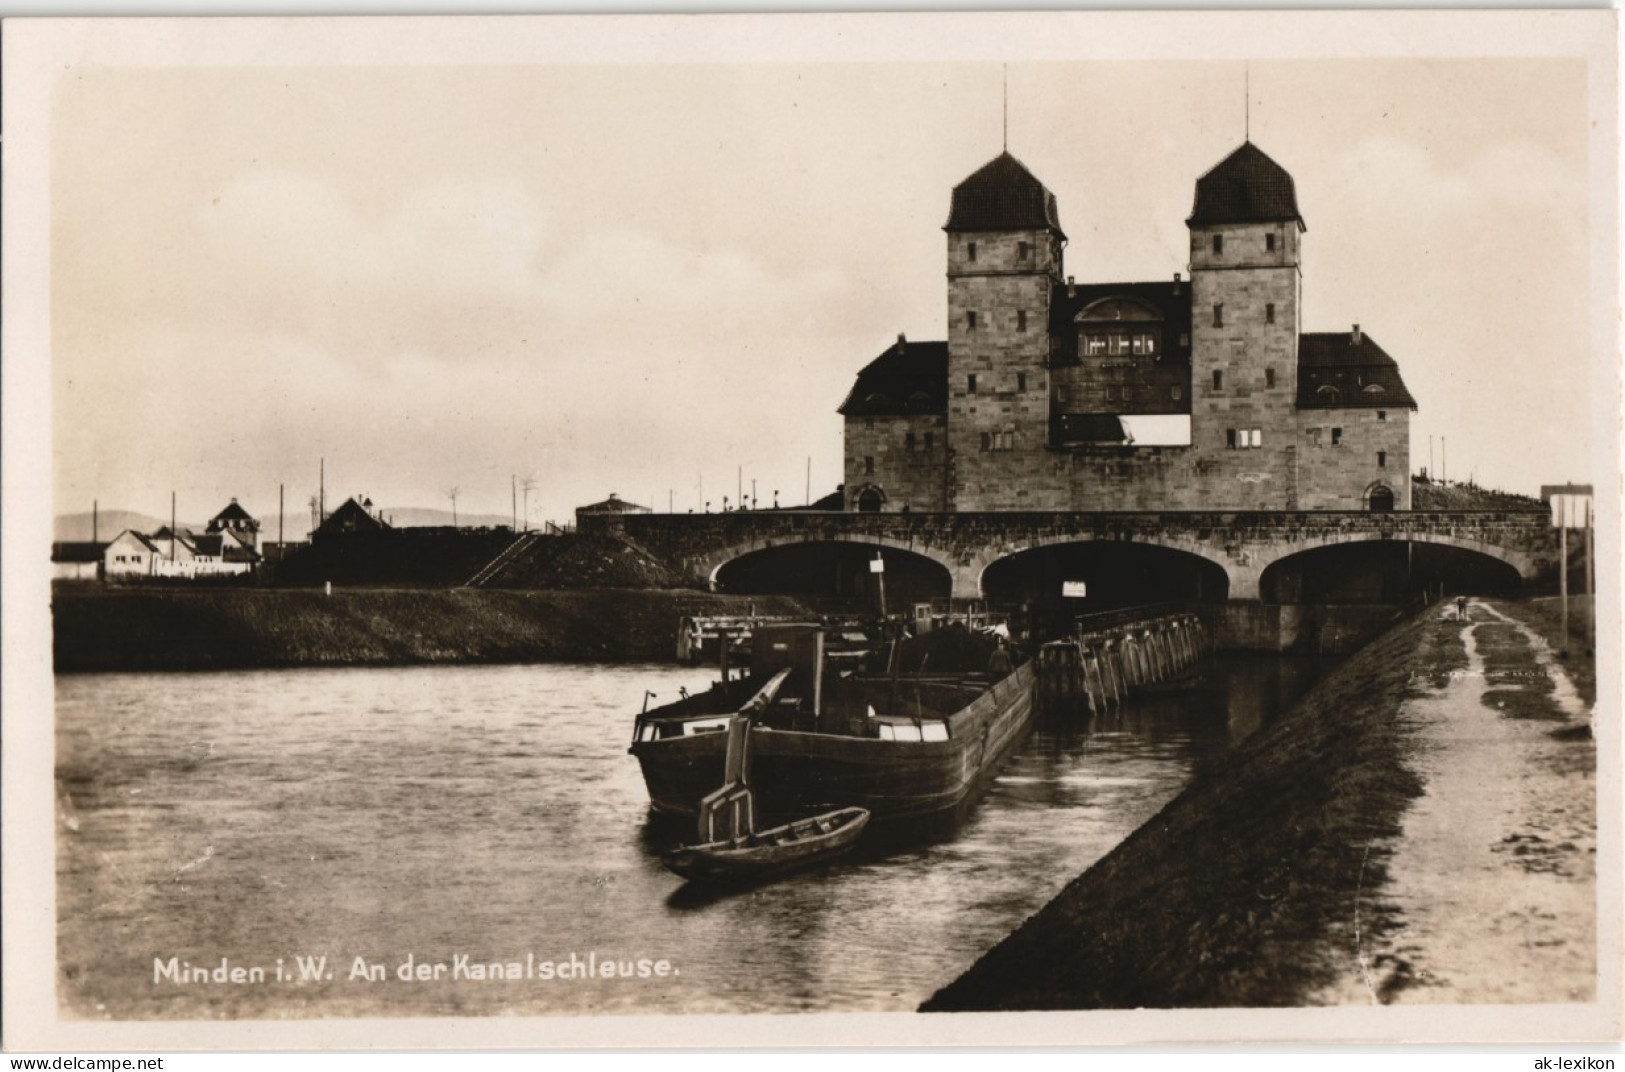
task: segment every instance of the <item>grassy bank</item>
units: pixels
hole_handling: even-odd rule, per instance
[[[677,623],[684,614],[744,613],[751,602],[763,614],[801,613],[795,601],[781,597],[738,597],[699,592],[626,590],[518,591],[475,589],[335,589],[330,597],[317,590],[227,589],[92,589],[57,591],[52,601],[57,672],[227,669],[231,668],[484,662],[669,660],[674,657]]]
[[[1358,652],[1281,718],[1240,746],[1224,764],[1195,783],[922,1008],[939,1011],[1296,1005],[1348,960],[1359,892],[1379,884],[1385,871],[1380,841],[1398,832],[1400,815],[1422,786],[1401,764],[1405,731],[1397,716],[1406,698],[1467,664],[1456,627],[1428,614],[1404,623]],[[1380,906],[1360,900],[1366,934],[1385,929]]]

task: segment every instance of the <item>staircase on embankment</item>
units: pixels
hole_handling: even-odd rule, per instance
[[[543,535],[539,532],[526,531],[520,534],[506,547],[464,583],[464,587],[481,587],[498,575],[511,564],[527,553]]]

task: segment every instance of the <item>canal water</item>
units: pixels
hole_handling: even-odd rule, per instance
[[[67,1014],[109,1019],[690,1013],[913,1010],[1169,801],[1197,770],[1273,717],[1330,668],[1326,660],[1240,656],[1216,659],[1202,688],[1145,697],[1096,722],[1043,720],[956,829],[893,836],[887,849],[731,896],[703,893],[662,869],[657,853],[685,832],[650,820],[637,762],[626,753],[632,717],[649,689],[660,703],[708,684],[708,671],[656,666],[477,666],[60,677],[56,685],[59,993]]]

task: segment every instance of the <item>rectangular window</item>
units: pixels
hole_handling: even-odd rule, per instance
[[[1266,324],[1275,324],[1275,307],[1274,303],[1266,303]]]
[[[864,422],[864,428],[871,431],[874,427],[874,419],[871,417],[865,417]]]
[[[930,451],[934,449],[934,433],[930,431],[924,432],[924,444],[925,450]]]
[[[864,467],[865,475],[873,475],[874,471],[874,458],[871,456],[865,456],[864,461]]]
[[[1223,370],[1214,369],[1212,373],[1213,390],[1223,390]]]
[[[969,261],[975,262],[977,258],[977,246],[975,242],[969,242],[967,245],[967,256]]]
[[[1276,247],[1275,234],[1271,232],[1265,234],[1265,245],[1266,251],[1273,252]]]
[[[1377,461],[1378,467],[1385,468],[1386,466],[1387,451],[1377,451]]]
[[[1276,383],[1275,370],[1272,368],[1266,368],[1265,372],[1266,386],[1271,388],[1275,387]]]
[[[906,433],[905,438],[905,445],[907,450],[912,451],[916,450],[916,434],[911,431]]]
[[[1029,242],[1022,241],[1018,243],[1018,259],[1025,261],[1031,258],[1031,247]]]
[[[968,311],[966,315],[967,319],[967,328],[974,331],[977,326],[977,313],[974,311]]]
[[[1223,251],[1223,234],[1216,234],[1212,236],[1212,252],[1216,255],[1222,255]]]
[[[1260,429],[1252,429],[1250,433],[1250,446],[1254,448],[1258,448],[1262,446],[1262,438]]]
[[[1377,421],[1387,421],[1387,415],[1385,410],[1377,410]]]
[[[1332,427],[1332,446],[1338,446],[1341,444],[1342,434],[1342,427]]]
[[[1086,337],[1085,344],[1086,354],[1090,356],[1098,356],[1104,354],[1107,348],[1107,338],[1102,335],[1091,335]]]
[[[1025,310],[1018,310],[1017,315],[1017,328],[1018,332],[1025,332],[1027,329],[1027,315]]]
[[[1321,446],[1322,432],[1322,428],[1313,428],[1308,430],[1308,435],[1312,446],[1317,447]]]
[[[1179,339],[1179,343],[1181,347],[1189,347],[1189,333],[1181,333]]]
[[[1107,386],[1105,390],[1105,396],[1107,401],[1116,401],[1116,388],[1113,386]]]
[[[991,450],[991,434],[987,432],[982,432],[980,436],[981,450],[985,452]]]
[[[1017,377],[1017,388],[1018,392],[1025,392],[1027,388],[1027,376],[1025,372],[1018,372]]]
[[[1237,449],[1237,429],[1226,429],[1227,448],[1232,449]]]
[[[1213,327],[1223,327],[1223,303],[1215,303],[1213,306]]]
[[[973,373],[967,375],[967,387],[968,393],[973,394],[977,392],[977,374]]]
[[[1170,388],[1170,394],[1172,399],[1176,401],[1182,399],[1183,392],[1181,387],[1176,385]]]

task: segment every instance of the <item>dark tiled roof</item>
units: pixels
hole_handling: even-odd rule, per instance
[[[1128,442],[1128,436],[1118,416],[1111,414],[1065,414],[1057,418],[1059,442],[1075,444],[1083,443],[1120,444]]]
[[[639,504],[619,499],[616,494],[611,493],[610,497],[603,501],[578,508],[577,513],[587,513],[591,514],[606,513],[625,513],[650,512],[650,508]]]
[[[206,556],[219,557],[223,555],[222,537],[218,534],[193,537],[190,543],[195,553]]]
[[[1059,223],[1056,198],[1030,171],[1008,152],[1004,152],[955,187],[952,194],[950,217],[943,230],[950,232],[977,232],[1050,229],[1065,239]]]
[[[1305,226],[1296,204],[1294,181],[1288,173],[1249,141],[1197,180],[1193,211],[1187,222],[1191,225],[1242,223],[1294,220]]]
[[[1347,408],[1417,408],[1417,404],[1404,383],[1396,361],[1367,334],[1362,333],[1357,344],[1351,332],[1301,334],[1299,341],[1298,407],[1318,409]]]
[[[900,340],[859,371],[855,385],[837,411],[846,416],[892,416],[947,413],[948,346],[946,342],[912,342]]]
[[[83,563],[100,561],[107,545],[106,543],[87,541],[62,541],[52,543],[51,561],[61,563]]]
[[[1076,284],[1057,284],[1052,294],[1050,331],[1054,346],[1050,363],[1058,365],[1078,363],[1079,332],[1076,317],[1088,306],[1107,298],[1127,298],[1153,308],[1162,317],[1162,351],[1160,363],[1190,364],[1191,305],[1189,280],[1182,280],[1176,285],[1171,279],[1166,282]]]
[[[236,499],[232,499],[228,506],[221,510],[212,520],[218,521],[227,520],[253,520],[252,516],[238,503]]]

